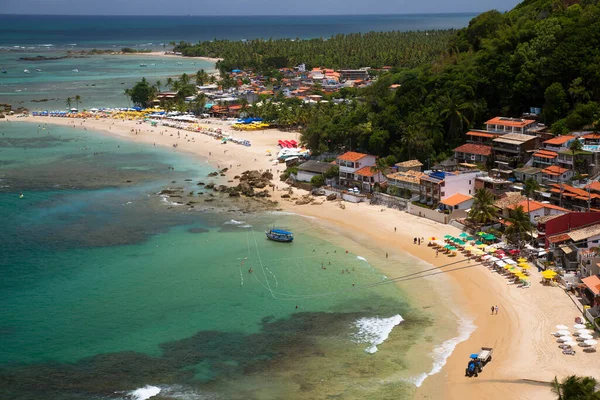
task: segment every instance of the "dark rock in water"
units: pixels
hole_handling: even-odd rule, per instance
[[[207,183],[205,187],[208,189],[211,189],[215,187],[215,183],[214,182],[210,182],[208,185]]]
[[[256,188],[261,189],[266,187],[267,185],[268,184],[264,181],[259,181],[255,183],[252,185]]]
[[[240,197],[240,192],[236,191],[231,191],[229,194],[230,197]]]
[[[290,198],[290,194],[284,194],[280,196],[282,197],[280,198]]]
[[[228,168],[224,168],[219,172],[223,173],[227,172],[229,169]]]
[[[221,192],[225,192],[228,191],[229,188],[227,186],[223,185],[219,185],[217,189],[217,190]]]
[[[204,199],[205,202],[210,202],[214,201],[214,198],[207,198],[209,199]]]
[[[193,180],[191,179],[186,179],[183,181],[190,182]]]
[[[268,190],[264,190],[264,191],[259,192],[254,195],[257,197],[263,198],[267,197],[271,197],[271,195]]]
[[[229,183],[235,182],[232,180],[228,180],[228,184]]]
[[[171,183],[176,183],[176,181],[172,181]]]
[[[39,56],[31,57],[20,57],[19,60],[22,61],[42,61],[55,60],[59,60],[67,58],[70,58],[70,56],[50,57],[49,57],[38,55]]]
[[[206,184],[203,182],[198,182],[197,185],[199,186],[203,186]]]
[[[215,177],[219,175],[219,173],[217,172],[212,172],[207,175],[209,177]]]
[[[210,197],[214,197],[214,194],[210,193],[209,194]]]
[[[225,174],[221,173],[220,176],[227,176]]]
[[[129,183],[133,182],[130,180],[125,181],[128,183]]]
[[[171,189],[164,189],[159,192],[159,195],[172,195],[180,192],[179,190]]]
[[[209,230],[204,228],[189,228],[187,231],[187,232],[192,233],[205,233],[209,232]]]
[[[204,195],[204,193],[202,192],[198,192],[197,195]]]
[[[241,176],[238,175],[234,176],[234,179],[240,179],[240,177]]]
[[[326,199],[329,201],[332,201],[337,199],[337,195],[336,193],[332,193],[328,195],[327,195]]]

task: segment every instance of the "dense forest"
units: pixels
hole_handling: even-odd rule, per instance
[[[330,68],[349,68],[395,66],[413,68],[432,61],[443,51],[448,48],[449,40],[456,31],[450,30],[437,30],[435,31],[407,32],[375,32],[333,36],[329,38],[319,38],[307,40],[289,39],[238,41],[218,40],[201,42],[194,45],[182,42],[175,46],[174,50],[188,56],[202,56],[223,58],[216,66],[223,72],[235,69],[252,69],[258,72],[267,74],[274,69],[295,66],[304,62],[309,68],[320,66]]]
[[[578,129],[598,129],[600,122],[600,10],[599,0],[526,0],[508,13],[489,11],[473,19],[467,27],[459,31],[451,38],[448,51],[432,63],[412,69],[403,69],[381,76],[376,83],[358,95],[363,100],[352,106],[324,108],[312,114],[304,130],[303,140],[313,148],[322,151],[346,149],[350,146],[384,156],[391,154],[399,160],[417,156],[421,161],[440,159],[450,154],[452,148],[464,141],[464,132],[471,127],[480,128],[485,120],[493,116],[519,116],[531,107],[543,107],[541,118],[557,135]],[[402,85],[394,92],[388,88],[395,82]]]

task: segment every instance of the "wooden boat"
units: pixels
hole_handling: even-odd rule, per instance
[[[269,231],[265,231],[265,233],[268,239],[279,242],[292,242],[293,240],[293,233],[288,231],[277,229],[272,229]]]

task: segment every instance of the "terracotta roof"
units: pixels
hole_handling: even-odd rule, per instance
[[[497,117],[493,118],[493,119],[486,121],[486,124],[491,124],[507,126],[518,127],[524,127],[530,124],[535,122],[535,120],[528,120],[515,118]]]
[[[468,143],[454,149],[455,152],[460,152],[470,154],[475,154],[480,155],[487,156],[491,155],[492,151],[491,146],[482,145],[478,144]]]
[[[424,165],[419,161],[417,160],[407,160],[409,161],[399,162],[401,163],[396,163],[395,166],[400,167],[406,168],[415,167],[420,167]]]
[[[369,177],[371,177],[377,174],[377,171],[373,171],[372,166],[365,166],[354,172],[355,175],[359,175]]]
[[[596,194],[591,194],[586,191],[582,189],[576,188],[572,186],[564,184],[552,184],[551,187],[553,187],[550,192],[556,193],[560,193],[562,188],[563,195],[567,194],[571,194],[575,196],[583,197],[587,200],[589,197],[594,198],[600,198],[600,195]]]
[[[600,192],[600,182],[596,181],[593,182],[585,186],[586,189],[590,189],[592,191],[596,191]]]
[[[500,136],[497,134],[488,133],[471,131],[469,132],[467,132],[466,135],[473,136],[488,138],[494,138]]]
[[[600,139],[600,133],[595,132],[593,133],[589,133],[582,136],[583,139]]]
[[[571,238],[567,235],[569,234],[558,234],[560,235],[555,235],[547,238],[547,240],[551,243],[558,243],[566,241],[570,239]]]
[[[347,161],[354,162],[359,160],[367,156],[367,154],[360,153],[356,152],[347,152],[337,157],[337,159]]]
[[[596,275],[595,275],[587,277],[581,279],[585,286],[590,289],[593,293],[595,295],[599,295],[600,293],[600,278]]]
[[[563,135],[565,136],[560,136],[544,141],[543,144],[556,145],[562,145],[574,139],[575,139],[575,137],[571,135]]]
[[[556,165],[552,165],[552,166],[546,168],[541,171],[544,173],[550,175],[554,175],[556,176],[561,175],[569,170]]]
[[[564,208],[550,204],[545,203],[541,203],[537,201],[533,200],[529,200],[529,203],[526,199],[522,201],[508,206],[506,207],[513,210],[522,205],[524,211],[527,213],[538,210],[544,208],[560,211],[568,212],[568,210]],[[528,207],[528,202],[529,204],[529,210]]]
[[[465,202],[472,199],[473,198],[472,196],[459,193],[457,193],[444,199],[440,201],[443,204],[453,207],[457,205]]]
[[[532,155],[535,157],[551,159],[556,158],[558,157],[558,153],[552,151],[544,150],[538,150],[537,152]]]

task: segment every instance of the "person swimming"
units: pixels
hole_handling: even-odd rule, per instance
[[[19,198],[22,199],[24,198],[24,196],[22,192],[20,192]]]

